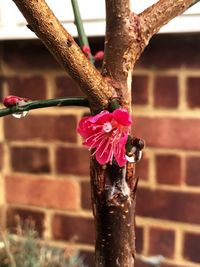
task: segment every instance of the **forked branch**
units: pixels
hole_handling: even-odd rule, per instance
[[[76,43],[72,37],[64,28],[47,5],[44,0],[37,0],[39,1],[31,0],[13,0],[19,9],[26,19],[30,27],[46,46],[49,50],[77,83],[79,84],[82,90],[86,95],[91,104],[92,109],[98,111],[107,106],[108,102],[112,95],[112,88],[102,77],[98,70],[93,66],[82,52],[80,48]]]
[[[159,31],[161,27],[168,23],[171,20],[177,16],[181,14],[192,5],[200,1],[198,0],[160,0],[155,4],[151,6],[145,10],[139,15],[141,26],[141,34],[143,39],[145,43],[145,45],[147,45],[152,36]]]
[[[114,80],[112,87],[101,75],[85,56],[70,34],[64,28],[47,5],[44,0],[28,0],[13,0],[26,19],[30,27],[46,46],[52,54],[56,57],[58,61],[67,71],[71,76],[79,85],[88,98],[93,111],[98,111],[106,107],[113,94],[113,85],[118,92],[118,96],[122,96],[122,99],[127,101],[126,106],[130,106],[130,86],[132,70],[135,63],[153,35],[165,24],[173,18],[181,13],[193,4],[200,0],[160,0],[154,5],[148,8],[139,15],[130,12],[130,0],[106,0],[107,23],[106,40],[106,49],[104,65],[104,75]]]
[[[113,80],[113,85],[114,85],[119,97],[124,101],[124,105],[130,108],[131,101],[130,97],[131,83],[131,78],[134,64],[139,58],[144,49],[153,35],[158,32],[160,28],[172,19],[183,12],[192,5],[196,3],[200,0],[161,0],[145,10],[140,14],[131,13],[130,8],[130,0],[105,0],[106,4],[106,30],[105,51],[105,55],[103,67],[103,75],[108,76]]]
[[[105,54],[102,74],[111,78],[114,86],[116,90],[118,97],[120,97],[122,101],[123,105],[130,109],[131,103],[131,96],[130,92],[131,88],[131,82],[133,66],[133,54],[135,50],[130,48],[135,41],[137,34],[137,30],[132,20],[130,5],[130,0],[106,0],[106,26],[105,49]]]

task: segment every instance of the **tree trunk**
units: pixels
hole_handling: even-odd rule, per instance
[[[91,177],[92,197],[93,209],[95,221],[96,233],[95,256],[95,267],[113,267],[117,266],[124,267],[133,267],[135,258],[135,211],[137,179],[134,176],[135,170],[135,166],[133,163],[129,163],[124,167],[120,167],[116,165],[106,165],[102,166],[97,163],[95,159],[91,159]]]
[[[93,114],[108,108],[110,100],[114,97],[118,96],[121,106],[127,108],[131,113],[131,89],[132,73],[134,65],[151,38],[160,28],[199,0],[160,0],[140,14],[131,13],[130,4],[130,0],[105,0],[106,4],[106,25],[105,54],[102,75],[97,71],[83,54],[78,46],[70,35],[64,28],[49,8],[44,0],[13,0],[27,20],[29,26],[43,42],[58,61],[78,83],[90,102],[91,109]],[[135,209],[137,180],[134,176],[135,172],[135,167],[134,163],[129,163],[122,168],[114,164],[101,166],[92,157],[91,162],[91,176],[92,200],[96,229],[96,254],[95,263],[96,267],[133,267],[135,256]]]

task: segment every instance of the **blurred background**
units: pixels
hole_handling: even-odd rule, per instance
[[[146,140],[146,148],[142,159],[137,165],[136,174],[139,178],[137,198],[137,215],[136,219],[137,231],[136,247],[138,255],[163,255],[166,259],[161,267],[196,267],[200,265],[200,106],[200,7],[198,3],[183,15],[174,20],[152,39],[136,66],[133,75],[133,134]],[[0,221],[1,227],[14,228],[17,214],[23,220],[32,217],[40,236],[50,244],[80,251],[89,267],[95,266],[93,261],[94,241],[94,230],[90,199],[89,166],[89,152],[81,144],[81,139],[76,133],[76,126],[81,117],[89,110],[85,108],[61,107],[31,111],[26,117],[19,119],[9,116],[0,119]],[[77,85],[66,74],[43,45],[26,26],[25,22],[12,1],[0,0],[0,94],[1,102],[4,97],[11,94],[29,98],[33,100],[50,98],[82,95]],[[81,10],[93,54],[103,49],[104,43],[105,19],[103,1],[89,1],[80,1]],[[69,31],[76,36],[70,1],[47,1]],[[135,10],[139,12],[154,1],[135,1]]]

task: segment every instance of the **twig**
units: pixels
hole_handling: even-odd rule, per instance
[[[26,19],[28,23],[35,33],[41,40],[64,68],[79,85],[81,89],[86,95],[88,99],[91,104],[91,108],[95,111],[99,111],[107,107],[109,101],[112,96],[113,90],[112,86],[105,80],[99,72],[90,62],[83,53],[70,34],[66,31],[62,25],[50,9],[44,0],[37,1],[33,0],[12,0],[17,6]]]
[[[63,98],[55,99],[41,100],[31,101],[26,103],[22,105],[16,105],[10,108],[6,108],[0,109],[0,117],[15,113],[27,111],[35,109],[50,107],[57,106],[57,107],[62,106],[80,106],[89,107],[89,103],[87,99],[83,97],[73,97],[69,98]]]
[[[75,24],[77,28],[79,43],[81,47],[87,46],[89,49],[90,50],[89,42],[84,29],[83,23],[80,12],[79,6],[77,0],[71,0],[73,11],[74,12]],[[90,52],[89,54],[89,58],[92,64],[94,63],[93,57],[92,56]]]
[[[198,2],[197,0],[178,0],[180,1],[174,0],[160,0],[158,2],[146,9],[139,15],[141,28],[141,35],[144,42],[145,46],[147,45],[151,37],[160,30],[160,28],[166,24],[175,17],[181,14],[182,13],[192,5]]]
[[[131,16],[130,1],[128,0],[106,0],[106,27],[105,48],[105,52],[102,72],[104,76],[107,76],[112,79],[116,92],[118,96],[122,100],[122,104],[129,109],[131,104],[130,94],[129,93],[131,89],[131,84],[127,82],[127,77],[132,77],[133,66],[132,63],[133,61],[131,52],[128,56],[128,54],[130,51],[130,45],[134,42],[134,38],[135,34],[130,26],[130,14]]]
[[[194,0],[192,4],[187,8],[189,8],[198,3],[200,0]]]

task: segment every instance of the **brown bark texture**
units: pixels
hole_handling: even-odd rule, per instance
[[[114,266],[112,267],[119,266],[127,267],[134,266],[135,254],[135,230],[134,232],[135,224],[135,204],[137,181],[134,176],[135,168],[134,163],[129,163],[124,167],[119,167],[115,165],[100,166],[95,160],[92,160],[91,167],[91,180],[92,196],[93,210],[96,227],[95,266]]]
[[[41,40],[57,60],[78,84],[87,97],[90,102],[92,109],[96,112],[101,110],[107,106],[108,102],[112,95],[112,87],[102,77],[99,72],[90,62],[82,52],[80,48],[76,43],[73,38],[64,28],[59,21],[55,16],[48,6],[44,0],[37,0],[39,1],[31,0],[14,0],[15,3],[28,22],[28,25]]]
[[[192,4],[195,0],[161,0],[140,14],[136,14],[131,12],[129,0],[105,0],[106,4],[106,21],[105,54],[102,71],[102,75],[97,71],[83,54],[81,50],[70,35],[63,27],[46,4],[44,0],[13,0],[16,4],[26,19],[31,28],[47,47],[59,62],[79,85],[82,90],[86,95],[91,104],[91,112],[97,112],[106,108],[111,98],[117,96],[122,106],[127,108],[131,113],[131,88],[132,76],[134,65],[147,45],[151,37],[165,24],[173,18],[180,14]],[[129,163],[123,168],[113,164],[108,164],[104,166],[99,165],[93,157],[91,157],[91,180],[92,202],[96,228],[95,267],[133,267],[135,256],[135,213],[136,197],[137,179],[134,175],[135,171],[135,163]]]

